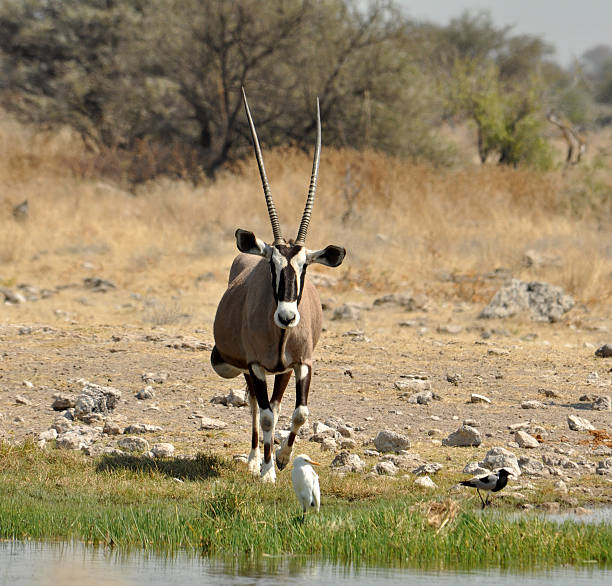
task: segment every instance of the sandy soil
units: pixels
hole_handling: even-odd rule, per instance
[[[396,304],[374,306],[375,296],[355,288],[345,293],[338,287],[318,286],[325,309],[324,331],[318,347],[309,404],[311,422],[337,416],[358,429],[356,453],[373,447],[370,441],[380,429],[393,429],[409,436],[413,450],[427,460],[441,462],[459,473],[468,461],[480,459],[494,445],[537,458],[560,447],[575,458],[585,457],[593,463],[604,458],[592,450],[601,444],[590,433],[570,431],[566,420],[570,413],[588,418],[596,428],[604,430],[604,444],[610,445],[612,413],[592,410],[579,398],[584,394],[611,395],[612,359],[595,357],[595,348],[612,341],[612,314],[607,307],[593,312],[577,305],[562,322],[553,324],[532,322],[528,316],[496,321],[477,319],[483,304],[445,302],[431,296],[427,310],[408,311]],[[210,274],[177,292],[139,295],[120,288],[98,293],[79,282],[59,289],[50,298],[0,307],[0,439],[11,442],[39,436],[60,414],[50,407],[55,393],[78,393],[80,378],[121,390],[122,400],[109,418],[120,424],[146,423],[163,427],[163,431],[145,435],[149,442],[172,442],[180,455],[209,449],[233,455],[248,452],[250,438],[248,409],[211,405],[211,398],[244,386],[242,378],[226,381],[216,376],[209,363],[213,316],[225,282],[221,275]],[[410,404],[394,384],[402,375],[425,375],[439,399],[426,405]],[[441,446],[440,441],[467,419],[475,420],[484,440],[479,448],[454,448]],[[539,449],[517,449],[507,425],[530,420],[544,428]],[[153,383],[155,398],[142,401],[134,395],[145,386],[143,372],[168,372],[168,380],[161,384]],[[361,308],[357,319],[333,320],[333,309],[348,302]],[[320,453],[320,446],[301,437],[296,448],[329,462],[333,452]],[[224,431],[203,431],[196,413],[220,419],[228,424]],[[293,383],[289,384],[279,425],[287,424],[294,402]],[[610,478],[592,474],[597,490],[612,500]],[[541,400],[543,408],[523,409],[520,402],[529,399]],[[470,402],[472,392],[490,398],[491,405]],[[102,442],[113,446],[117,437],[104,437]]]

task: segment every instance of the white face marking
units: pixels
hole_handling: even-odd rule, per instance
[[[287,266],[287,260],[276,248],[272,247],[272,261],[275,266],[275,277],[276,275],[275,291],[278,291],[280,284],[281,273],[283,269]]]
[[[288,302],[286,301],[280,301],[274,314],[274,321],[277,326],[283,329],[296,327],[300,320],[300,316],[297,305],[297,301]]]
[[[297,291],[301,291],[301,279],[304,266],[306,263],[307,256],[306,255],[306,249],[302,248],[295,256],[291,258],[290,263],[294,270],[296,275],[297,287]]]

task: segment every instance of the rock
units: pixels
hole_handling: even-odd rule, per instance
[[[86,441],[85,437],[77,431],[68,431],[59,435],[56,440],[56,447],[61,449],[78,450],[88,447],[90,444],[90,442]]]
[[[556,490],[565,494],[569,493],[568,492],[568,488],[566,483],[562,480],[557,480],[559,481],[555,482],[554,486]]]
[[[120,448],[129,452],[145,452],[149,450],[149,445],[148,441],[143,438],[136,436],[129,436],[119,440],[118,445]]]
[[[21,395],[17,395],[15,398],[15,402],[16,404],[25,405],[32,405],[32,402],[27,398]]]
[[[433,393],[430,391],[422,391],[417,393],[412,394],[408,399],[408,403],[415,404],[426,405],[433,400]]]
[[[423,477],[418,477],[413,483],[423,488],[430,489],[435,489],[438,487],[437,486],[433,480],[428,476],[421,476]]]
[[[151,372],[146,372],[141,375],[142,380],[147,384],[155,383],[160,384],[164,383],[168,380],[169,374],[164,371],[159,373]]]
[[[521,475],[520,467],[516,455],[502,447],[494,447],[489,450],[485,456],[484,460],[479,464],[483,467],[493,470],[501,468],[506,468],[512,472],[513,476],[517,477]]]
[[[191,336],[178,336],[178,337],[170,340],[166,340],[164,346],[175,349],[183,349],[195,351],[211,351],[214,345]]]
[[[123,432],[125,434],[135,434],[152,433],[164,431],[160,426],[139,423],[131,424],[126,427]]]
[[[462,326],[457,324],[445,324],[437,326],[437,332],[440,333],[450,334],[455,335],[460,333],[464,330]]]
[[[462,425],[458,430],[452,433],[446,438],[442,440],[442,445],[453,447],[478,446],[482,443],[481,433],[478,430],[470,426]]]
[[[519,466],[523,474],[529,476],[543,476],[546,472],[544,465],[541,461],[531,458],[524,456],[518,458]]]
[[[112,421],[108,420],[104,424],[103,429],[103,433],[109,435],[119,435],[123,433],[123,429],[116,423]]]
[[[425,475],[433,475],[440,471],[443,467],[443,465],[439,463],[429,463],[423,464],[419,466],[412,471],[416,476]]]
[[[379,431],[374,441],[375,446],[378,451],[383,453],[388,452],[399,452],[400,450],[409,449],[411,445],[409,438],[399,433],[389,430],[382,430],[384,431]]]
[[[470,462],[463,468],[463,473],[467,474],[471,474],[475,476],[479,476],[491,473],[491,471],[487,468],[482,467],[478,462]]]
[[[67,409],[74,408],[76,403],[76,398],[74,395],[70,395],[59,393],[53,395],[53,402],[51,406],[53,410],[58,411],[64,411]]]
[[[517,279],[512,279],[511,283],[497,291],[490,303],[484,308],[479,317],[489,319],[510,317],[523,312],[529,312],[533,320],[554,322],[559,320],[562,316],[574,306],[574,301],[571,296],[564,294],[561,288],[544,283],[536,282],[524,282]]]
[[[337,447],[337,444],[335,439],[328,437],[322,439],[321,445],[321,449],[324,451],[336,451]]]
[[[528,267],[534,267],[538,268],[543,267],[560,267],[563,263],[562,259],[559,255],[555,254],[538,251],[531,249],[524,252],[523,263]]]
[[[612,457],[610,457],[598,462],[596,470],[596,473],[600,475],[605,475],[612,474]]]
[[[462,379],[462,375],[459,373],[447,373],[446,378],[447,381],[452,384],[456,386],[458,386]]]
[[[151,450],[152,453],[155,458],[167,458],[173,456],[175,451],[175,447],[170,443],[157,443],[159,444],[154,444]]]
[[[524,448],[535,448],[539,447],[539,443],[537,439],[532,436],[524,431],[515,431],[515,440],[519,447]]]
[[[329,466],[336,472],[362,472],[365,468],[365,462],[356,454],[352,454],[347,451],[341,451],[334,459]]]
[[[411,374],[409,375],[401,375],[399,380],[395,381],[394,385],[397,390],[404,391],[410,390],[419,392],[426,391],[431,389],[431,383],[425,375]]]
[[[603,358],[607,358],[612,357],[612,344],[604,344],[595,351],[595,356]]]
[[[580,417],[575,415],[567,415],[567,422],[570,429],[574,431],[585,431],[594,430],[595,428],[590,421],[585,418]]]
[[[539,409],[547,407],[541,402],[536,400],[526,400],[521,402],[521,405],[520,405],[522,409]]]
[[[470,398],[470,402],[473,403],[484,403],[491,404],[491,400],[487,397],[483,395],[472,393]]]
[[[515,432],[519,430],[525,430],[529,428],[531,424],[529,421],[526,421],[508,425],[508,429],[513,432]]]
[[[135,394],[136,398],[140,400],[145,400],[152,399],[156,396],[155,395],[153,388],[151,385],[147,385],[144,389],[142,389]]]
[[[121,392],[112,387],[106,387],[81,379],[79,381],[83,386],[81,393],[77,398],[74,406],[76,418],[83,419],[92,414],[106,414],[113,409],[121,397]]]
[[[480,422],[474,419],[465,419],[464,421],[463,419],[462,425],[465,425],[476,428],[480,427]]]
[[[360,315],[360,309],[358,306],[350,304],[345,304],[341,306],[336,308],[335,307],[331,320],[357,320]]]
[[[338,440],[342,437],[338,431],[320,421],[316,421],[312,427],[314,434],[309,439],[309,441],[313,441],[318,443],[322,443],[327,438],[335,440],[333,441]]]
[[[400,470],[390,461],[381,461],[376,464],[375,469],[376,474],[381,475],[395,476]]]
[[[0,294],[3,298],[4,303],[9,304],[20,304],[26,302],[26,297],[19,292],[15,292],[9,289],[4,287],[0,287]]]
[[[116,288],[116,285],[112,282],[108,280],[98,277],[92,276],[83,279],[84,285],[87,288],[91,289],[95,292],[100,292],[105,293],[110,290]]]
[[[243,407],[248,405],[248,394],[246,390],[242,389],[233,389],[228,393],[226,400],[226,404],[235,407]]]
[[[340,448],[345,450],[349,450],[353,449],[357,447],[357,441],[351,438],[343,438],[340,442]]]
[[[207,417],[202,417],[201,420],[200,430],[219,430],[223,429],[227,427],[227,423],[224,422],[218,419],[211,418]]]
[[[510,351],[506,349],[502,348],[494,347],[492,347],[487,350],[487,354],[491,356],[506,356],[510,354]]]
[[[374,300],[373,305],[375,306],[396,305],[401,307],[407,311],[426,310],[429,304],[428,298],[424,295],[420,294],[414,295],[411,292],[406,294],[388,294]]]
[[[592,409],[600,411],[612,411],[612,400],[609,394],[604,396],[596,396],[592,403]]]
[[[50,441],[56,439],[58,436],[58,431],[53,428],[52,428],[48,430],[40,433],[39,436],[39,440]]]

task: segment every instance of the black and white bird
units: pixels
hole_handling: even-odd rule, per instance
[[[489,502],[490,493],[484,501],[479,491],[482,490],[493,492],[497,492],[503,489],[507,484],[509,475],[512,473],[506,469],[501,467],[497,472],[490,474],[473,478],[469,480],[460,482],[460,485],[476,488],[484,509]]]

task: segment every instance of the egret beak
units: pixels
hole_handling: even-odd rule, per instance
[[[311,460],[309,460],[309,463],[312,465],[319,466],[323,465],[321,463]]]

